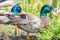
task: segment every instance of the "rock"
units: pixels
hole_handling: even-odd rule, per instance
[[[36,36],[41,33],[29,33],[29,36]],[[22,32],[18,35],[27,36],[27,32]]]
[[[10,40],[10,39],[6,33],[5,32],[0,30],[0,40]]]

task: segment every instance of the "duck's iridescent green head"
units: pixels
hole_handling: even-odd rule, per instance
[[[21,8],[21,7],[17,4],[13,6],[11,10],[11,12],[13,12],[15,14],[19,14],[20,13],[22,9]]]
[[[48,14],[51,10],[52,12],[52,7],[48,5],[44,5],[41,9],[40,16],[47,16],[47,12]]]

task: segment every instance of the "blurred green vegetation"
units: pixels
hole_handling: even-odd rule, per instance
[[[60,40],[60,22],[57,21],[56,16],[53,15],[51,14],[49,17],[51,18],[51,20],[50,23],[49,23],[48,28],[46,29],[45,28],[41,28],[41,30],[40,30],[40,34],[37,35],[38,40]],[[39,17],[40,14],[39,13],[40,13],[40,9],[41,9],[42,5],[48,4],[49,3],[48,0],[18,0],[19,5],[22,7],[22,12],[25,12],[25,13],[31,13]],[[14,32],[14,26],[13,25],[4,25],[3,24],[0,26],[0,30],[3,30],[3,31],[9,32],[10,31],[10,32]],[[57,5],[57,3],[53,3],[53,6],[54,8],[57,8],[57,7],[55,7]],[[7,8],[3,8],[4,10],[7,10]],[[58,0],[55,1],[55,0],[54,0],[54,2],[58,2]],[[55,4],[56,4],[56,5]],[[55,5],[55,6],[54,5]],[[4,26],[4,27],[3,27]],[[6,27],[7,26],[7,27]]]

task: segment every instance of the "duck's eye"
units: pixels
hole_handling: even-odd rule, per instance
[[[26,15],[22,14],[24,15],[20,15],[20,18],[25,19],[26,19]]]

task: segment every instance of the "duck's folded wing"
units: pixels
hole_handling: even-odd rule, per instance
[[[19,28],[29,32],[38,32],[41,26],[40,23],[40,19],[37,17],[31,14],[26,14],[27,18],[28,16],[28,21],[23,21],[19,23],[18,24]]]

